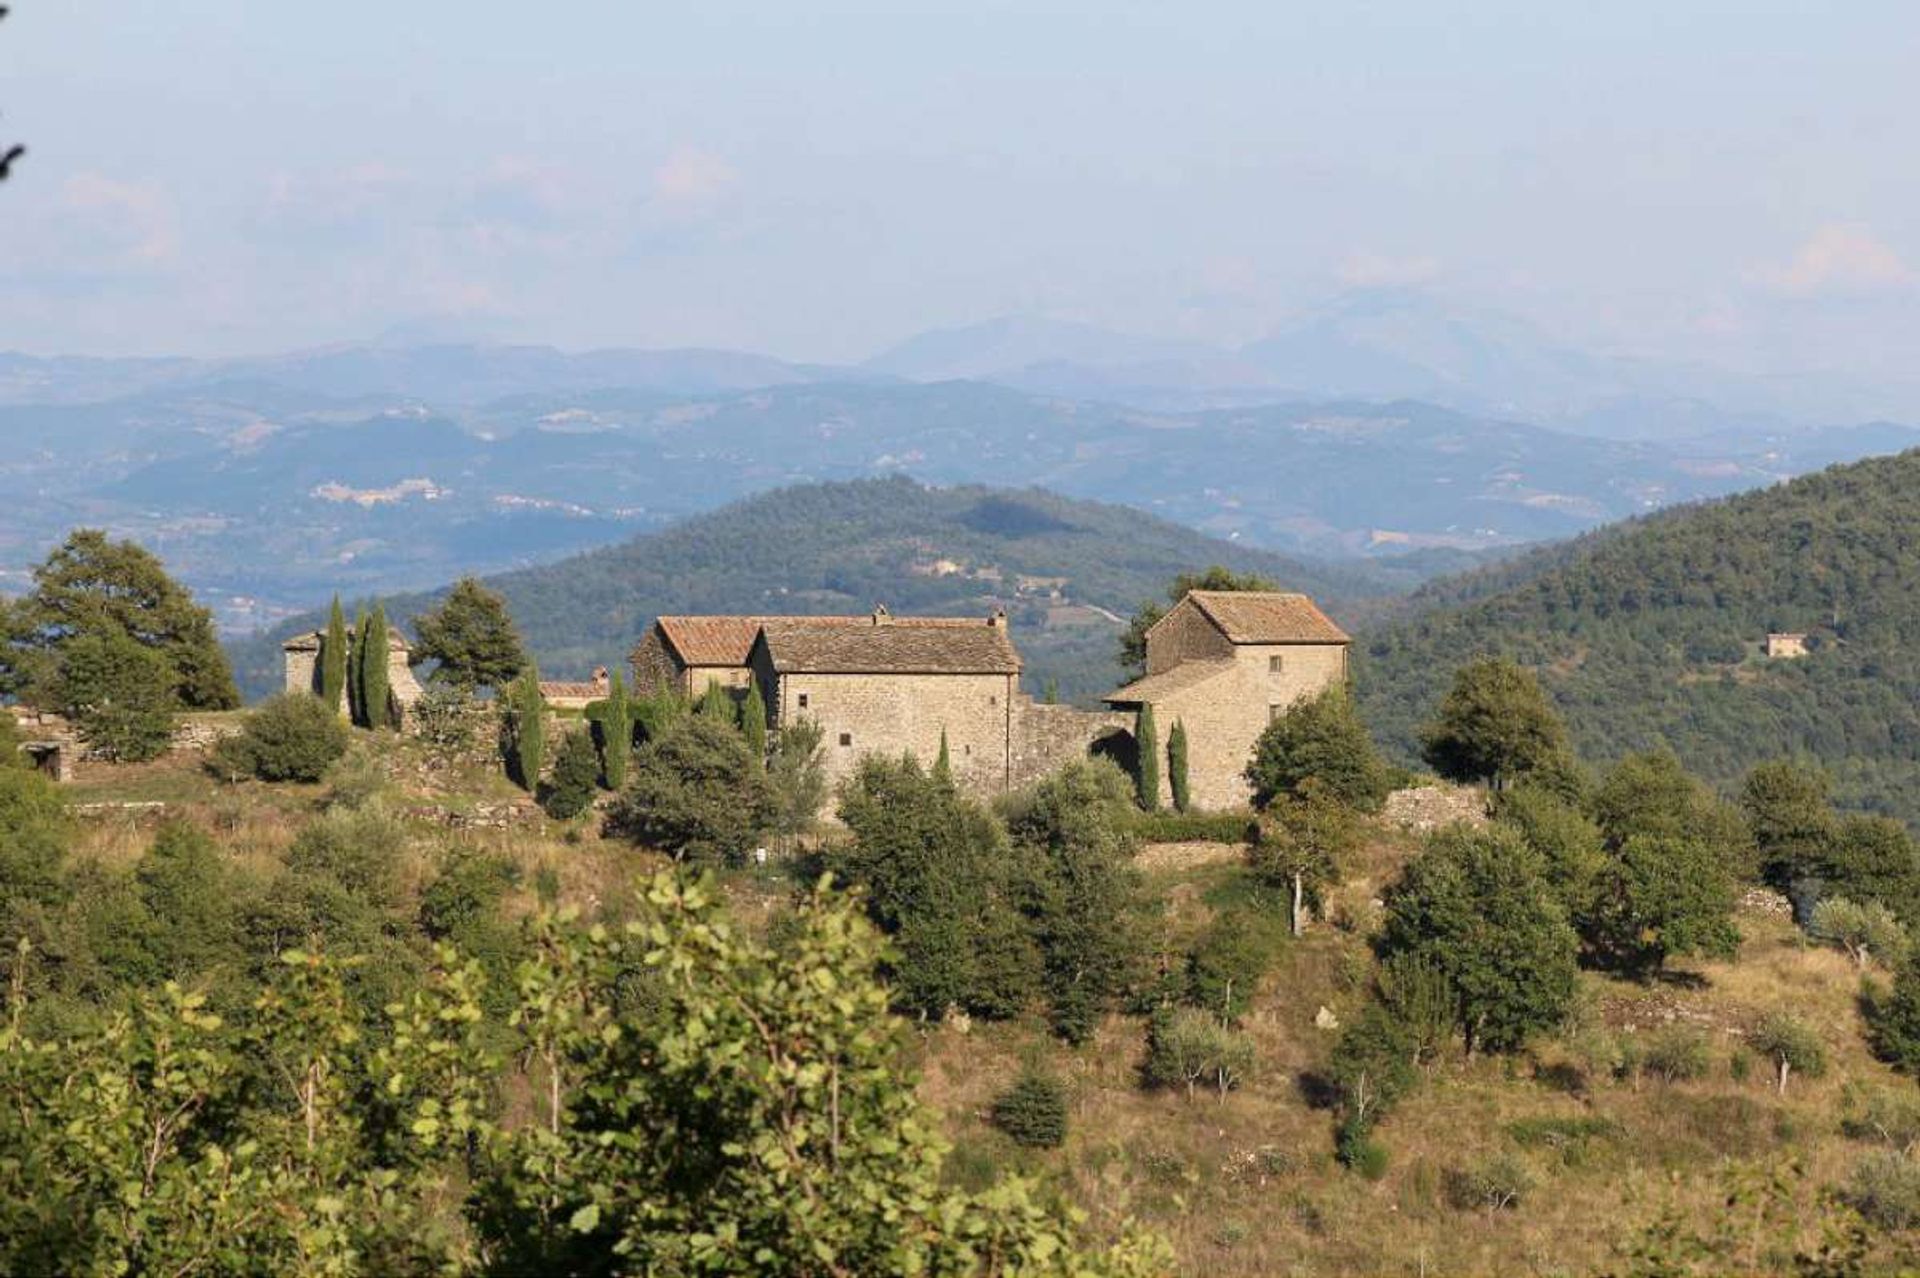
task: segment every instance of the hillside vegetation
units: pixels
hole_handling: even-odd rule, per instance
[[[1008,607],[1034,693],[1056,680],[1063,699],[1096,695],[1114,686],[1119,673],[1112,661],[1121,621],[1180,572],[1215,563],[1311,593],[1350,618],[1345,606],[1410,588],[1424,565],[1322,565],[1218,540],[1128,508],[1068,499],[1035,489],[935,488],[897,477],[785,488],[599,551],[487,579],[508,600],[543,671],[563,673],[621,661],[655,615],[676,613],[859,613],[882,601],[897,613],[981,615],[999,605]],[[250,690],[265,690],[279,679],[276,644],[257,640],[239,648],[236,662]],[[431,595],[388,599],[388,614],[398,622],[425,610]],[[311,617],[275,635],[318,624]]]
[[[1361,705],[1384,744],[1410,757],[1417,749],[1416,726],[1428,716],[1442,685],[1433,675],[1481,654],[1504,654],[1535,670],[1565,715],[1583,755],[1602,760],[1665,744],[1710,781],[1729,783],[1755,762],[1787,755],[1811,756],[1834,774],[1842,803],[1920,821],[1920,502],[1920,451],[1837,468],[1764,491],[1654,516],[1423,589],[1408,601],[1409,618],[1378,627],[1356,646]],[[1761,651],[1767,633],[1809,632],[1815,651],[1803,660],[1767,660]]]

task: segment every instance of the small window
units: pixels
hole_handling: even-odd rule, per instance
[[[990,695],[989,700],[989,706],[997,706],[997,696]]]
[[[1269,723],[1279,720],[1285,712],[1285,707],[1279,703],[1272,703],[1269,707]]]
[[[809,694],[800,692],[797,696],[797,706],[801,709],[805,709],[809,707]]]
[[[853,743],[853,738],[851,733],[847,732],[841,732],[838,739],[840,747],[851,747]]]
[[[963,756],[971,756],[971,748],[970,744],[963,744]]]
[[[1284,656],[1280,655],[1274,655],[1269,658],[1269,673],[1272,675],[1279,675],[1284,673]]]

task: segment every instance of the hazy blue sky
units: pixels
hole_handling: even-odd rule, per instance
[[[917,329],[1025,310],[1156,333],[1242,340],[1354,282],[1416,282],[1463,303],[1511,310],[1581,342],[1751,366],[1904,371],[1920,333],[1920,15],[1912,1],[1534,0],[1136,3],[1112,0],[892,4],[441,0],[19,0],[0,32],[0,135],[33,147],[0,194],[0,347],[34,351],[240,353],[404,331],[470,333],[572,346],[714,344],[820,359],[852,359]]]

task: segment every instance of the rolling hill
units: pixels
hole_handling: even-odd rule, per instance
[[[1570,722],[1582,752],[1596,760],[1667,744],[1694,770],[1729,785],[1754,763],[1791,754],[1817,759],[1836,775],[1843,802],[1920,821],[1920,506],[1920,451],[1835,468],[1766,490],[1651,516],[1421,589],[1406,602],[1407,615],[1377,627],[1356,646],[1361,704],[1383,740],[1410,757],[1418,728],[1445,687],[1445,672],[1483,652],[1507,655],[1537,670]],[[1767,659],[1761,649],[1768,632],[1808,632],[1814,652],[1804,659]]]
[[[784,488],[739,502],[607,548],[487,579],[507,598],[544,671],[558,676],[621,660],[654,616],[664,613],[860,613],[883,601],[897,613],[984,615],[997,605],[1007,608],[1028,667],[1026,685],[1037,693],[1052,679],[1065,699],[1087,698],[1115,686],[1114,646],[1124,619],[1179,572],[1218,563],[1312,593],[1349,622],[1370,604],[1413,588],[1421,571],[1396,564],[1321,565],[1219,540],[1125,507],[1071,500],[1038,489],[939,488],[894,477]],[[313,614],[233,647],[244,688],[255,696],[278,681],[278,639],[318,620]],[[431,593],[388,598],[389,614],[402,621],[429,606]]]

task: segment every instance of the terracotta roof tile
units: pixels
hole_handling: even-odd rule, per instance
[[[660,616],[655,623],[686,666],[743,666],[763,625],[802,622],[810,625],[875,628],[872,615],[766,616],[682,616]],[[894,626],[924,629],[933,628],[986,628],[982,618],[899,617],[891,619]]]
[[[785,618],[766,621],[763,631],[775,669],[781,673],[966,673],[1018,674],[1022,662],[1003,625],[992,625],[984,620],[904,618],[877,625],[868,617],[851,626],[842,619]]]
[[[1295,593],[1261,592],[1195,591],[1186,596],[1236,644],[1347,643],[1351,640],[1307,595]]]

